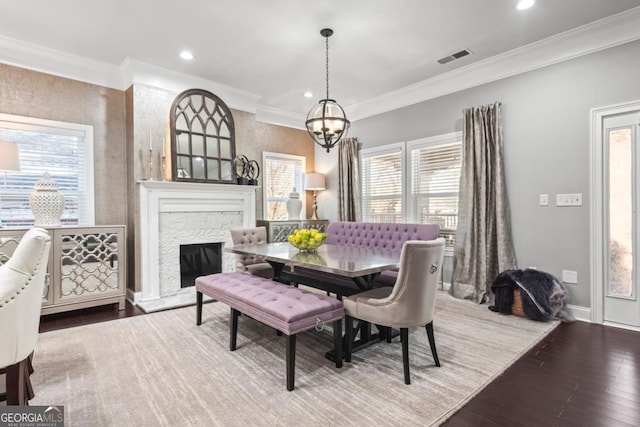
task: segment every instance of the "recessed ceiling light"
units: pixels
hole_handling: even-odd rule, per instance
[[[180,54],[181,59],[190,60],[194,59],[194,55],[191,52],[187,51],[182,51]]]
[[[533,6],[535,2],[535,0],[519,0],[517,4],[517,9],[522,10],[523,10],[527,9]]]
[[[311,91],[307,91],[304,93],[304,97],[307,98],[311,98],[313,97],[313,93]]]

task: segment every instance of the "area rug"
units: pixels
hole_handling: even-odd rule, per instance
[[[541,323],[518,317],[501,315],[468,301],[457,300],[439,291],[434,325],[436,343],[442,367],[434,367],[424,328],[410,331],[411,385],[404,385],[399,337],[391,343],[380,342],[354,354],[351,362],[338,369],[323,356],[332,344],[329,331],[311,331],[298,335],[295,391],[288,392],[285,385],[284,338],[277,336],[273,330],[245,316],[240,317],[237,351],[229,352],[229,308],[221,303],[204,304],[203,325],[195,326],[195,306],[56,331],[41,334],[34,360],[35,373],[31,376],[36,396],[30,403],[34,405],[63,405],[67,426],[399,426],[424,426],[440,424],[524,353],[555,328],[558,323]]]

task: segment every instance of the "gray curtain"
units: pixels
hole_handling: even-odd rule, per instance
[[[361,221],[361,187],[360,164],[359,147],[357,137],[343,139],[339,144],[338,157],[339,189],[339,221]]]
[[[496,103],[491,105],[464,109],[464,120],[463,152],[458,221],[456,236],[454,258],[454,268],[451,292],[457,298],[471,299],[478,303],[487,302],[492,298],[490,285],[500,271],[517,267],[511,232],[510,215],[505,183],[501,110],[501,103]]]

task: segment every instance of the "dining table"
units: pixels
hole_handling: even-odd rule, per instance
[[[376,279],[380,273],[386,270],[398,269],[400,265],[400,253],[377,248],[357,247],[343,245],[325,244],[312,251],[302,251],[294,247],[288,242],[248,244],[230,246],[224,250],[235,254],[261,257],[274,268],[274,280],[296,286],[301,284],[336,294],[338,299],[359,293],[372,288]],[[353,352],[392,335],[390,329],[378,325],[379,333],[371,334],[371,325],[367,322],[359,321],[353,335],[359,337],[353,344]],[[327,357],[333,361],[332,352],[328,352]]]

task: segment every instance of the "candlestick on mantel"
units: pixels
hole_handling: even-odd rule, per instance
[[[162,157],[165,158],[165,138],[163,138],[162,141]]]
[[[151,149],[149,149],[149,180],[152,181],[153,179],[153,150]]]
[[[152,150],[153,148],[152,141],[151,130],[149,130],[149,150]]]

